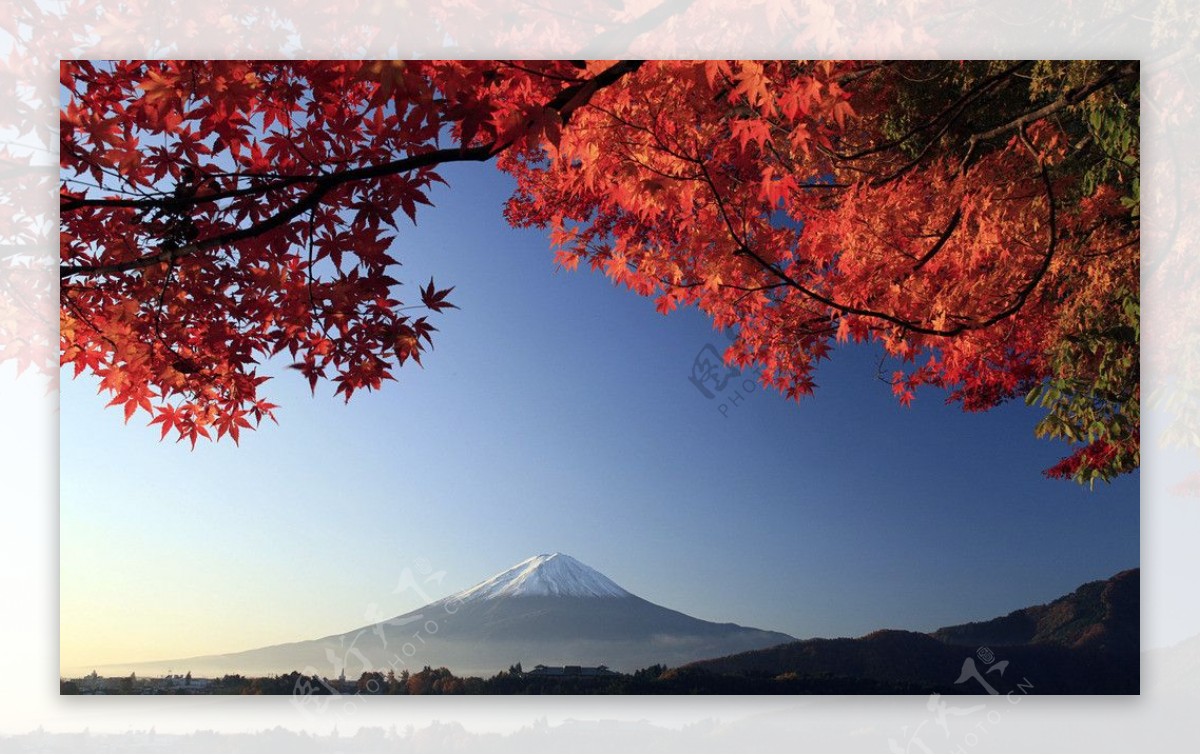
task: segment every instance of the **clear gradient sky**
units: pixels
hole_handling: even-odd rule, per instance
[[[378,394],[359,393],[347,406],[325,385],[312,397],[302,376],[288,369],[264,387],[280,409],[279,423],[242,436],[242,443],[163,444],[141,414],[126,426],[89,379],[63,380],[61,425],[61,664],[66,673],[96,665],[234,651],[342,632],[417,608],[424,602],[416,592],[395,590],[404,569],[426,564],[445,578],[426,587],[433,599],[469,586],[533,554],[558,551],[572,555],[643,598],[698,617],[787,632],[798,637],[855,636],[883,627],[921,630],[994,616],[1054,597],[1139,563],[1138,474],[1094,490],[1041,476],[1066,448],[1032,437],[1038,412],[1019,404],[967,415],[931,388],[919,392],[912,408],[901,408],[876,375],[877,352],[867,347],[840,348],[819,370],[817,394],[798,405],[760,388],[736,405],[704,397],[689,380],[695,355],[708,343],[723,351],[724,340],[697,311],[658,316],[652,301],[615,287],[598,273],[555,271],[544,233],[512,231],[500,215],[511,181],[489,165],[445,168],[449,183],[402,233],[396,248],[409,296],[432,275],[461,308],[433,318],[441,333],[423,368],[406,367]]]

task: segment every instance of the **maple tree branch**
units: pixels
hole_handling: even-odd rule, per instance
[[[1041,264],[1029,281],[1018,293],[1011,306],[982,322],[967,328],[972,329],[984,328],[1003,320],[1019,311],[1045,275],[1056,252],[1058,238],[1056,200],[1047,168],[1043,162],[1041,166],[1041,178],[1045,188],[1048,201],[1048,245]]]
[[[960,206],[953,214],[949,223],[946,228],[935,243],[928,252],[919,259],[912,269],[911,274],[915,274],[936,255],[940,252],[961,221],[962,215],[962,210]]]
[[[876,369],[876,379],[890,386],[894,386],[898,384],[899,381],[885,377],[883,373],[883,367],[888,355],[885,351],[879,358]]]
[[[589,102],[596,92],[613,84],[625,76],[638,70],[644,64],[643,60],[622,60],[614,64],[590,79],[563,90],[545,106],[559,113],[563,126],[567,125],[575,111]],[[503,144],[498,151],[505,149],[511,145]]]
[[[974,134],[968,139],[967,148],[960,170],[965,169],[978,142],[989,140],[1013,130],[1019,131],[1032,122],[1042,119],[1063,109],[1081,103],[1096,92],[1130,76],[1136,76],[1138,72],[1138,65],[1136,61],[1111,67],[1105,75],[1088,84],[1077,87],[1065,93],[1057,99],[1041,107],[1027,112],[993,128]]]
[[[92,168],[95,172],[114,179],[119,183],[127,179],[116,169],[98,164],[91,155],[79,149],[78,145],[67,142],[63,148],[73,157]],[[107,191],[114,191],[127,194],[133,194],[145,198],[151,198],[156,195],[166,192],[145,192],[136,190],[136,184],[132,184],[134,190],[119,188],[104,187],[102,183],[96,183],[95,187]],[[84,181],[77,178],[67,179],[87,185]],[[101,178],[97,177],[98,182]]]
[[[497,63],[531,75],[557,81],[572,83],[578,83],[585,80],[576,77],[566,77],[541,71],[521,65],[511,60],[498,60]]]
[[[622,157],[647,171],[664,178],[676,181],[696,181],[701,178],[697,175],[692,175],[668,173],[653,167],[648,163],[640,159],[629,151],[618,152]],[[628,147],[640,146],[633,142],[626,140],[618,140],[619,144]]]
[[[677,144],[674,149],[665,142],[659,129],[655,127],[640,125],[619,116],[612,111],[597,106],[596,109],[628,128],[645,133],[651,137],[660,150],[670,156],[685,162],[700,164],[698,159],[680,151]],[[655,110],[652,105],[648,108],[654,126],[658,126],[658,121],[661,111]],[[687,180],[701,180],[698,175]]]
[[[741,290],[745,292],[734,300],[734,304],[739,304],[746,298],[752,294],[764,291],[770,291],[779,288],[789,286],[786,282],[780,282],[752,287],[745,287],[725,284],[721,284],[721,288],[730,288],[736,290]],[[769,295],[767,299],[772,299]]]
[[[1089,84],[1071,90],[1057,100],[1035,110],[1028,112],[994,128],[971,137],[972,142],[990,139],[1007,131],[1020,128],[1026,124],[1045,117],[1071,105],[1078,104],[1097,91],[1137,73],[1136,62],[1110,68],[1108,74]]]
[[[738,247],[738,253],[748,257],[765,270],[806,296],[845,315],[850,314],[879,319],[910,331],[924,335],[950,337],[967,331],[987,328],[1013,315],[1020,310],[1045,275],[1056,252],[1058,238],[1055,199],[1052,186],[1045,163],[1040,165],[1040,172],[1048,200],[1048,239],[1047,249],[1039,266],[1025,286],[1019,291],[1009,306],[984,320],[964,321],[950,328],[936,328],[922,325],[888,313],[840,303],[805,286],[782,269],[759,254],[736,231],[728,214],[723,201],[705,165],[701,161],[700,166],[706,183],[712,192],[722,219],[731,238]]]
[[[106,332],[99,328],[71,297],[68,292],[74,289],[68,285],[61,288],[60,298],[73,313],[78,317],[95,333],[112,347],[114,355],[119,351],[118,345]],[[159,343],[177,359],[174,367],[181,372],[185,372],[180,367],[188,365],[191,361],[180,355],[175,349],[170,346],[162,336],[160,331],[155,333]],[[185,392],[199,400],[199,394],[195,389],[190,387]],[[78,344],[72,344],[68,348],[72,347],[79,348]],[[159,326],[156,320],[155,327],[157,331]],[[186,375],[197,370],[188,370]]]
[[[322,318],[318,320],[313,288],[315,283],[313,274],[314,260],[313,242],[315,233],[315,208],[309,210],[309,219],[307,228],[306,247],[308,265],[306,270],[307,278],[307,289],[309,304],[309,316],[314,322],[320,322],[322,333],[326,338],[330,338],[325,318],[325,312],[323,307],[321,312]]]
[[[179,209],[234,198],[264,194],[301,184],[309,183],[314,185],[314,191],[323,189],[322,194],[337,185],[350,182],[406,172],[447,162],[474,161],[485,161],[494,156],[488,152],[489,144],[470,148],[460,147],[443,148],[408,156],[386,163],[321,174],[308,174],[291,176],[259,185],[182,197],[167,196],[160,199],[92,198],[72,199],[60,203],[60,212],[67,212],[84,207],[115,207]]]
[[[165,248],[156,253],[121,262],[101,265],[65,265],[60,267],[60,279],[78,275],[104,275],[130,271],[156,265],[169,258],[177,258],[262,235],[283,226],[303,214],[314,210],[328,193],[347,183],[382,177],[447,163],[462,162],[487,162],[511,146],[513,139],[503,143],[494,141],[483,145],[437,149],[376,165],[359,167],[316,176],[296,176],[262,185],[198,196],[143,200],[117,199],[74,200],[63,205],[63,212],[85,206],[134,207],[180,207],[240,196],[265,193],[301,183],[312,183],[312,189],[295,203],[258,222],[176,248]],[[563,89],[545,106],[558,112],[564,127],[568,123],[573,113],[589,102],[596,92],[639,68],[643,60],[617,62],[587,81]]]
[[[844,85],[875,72],[889,67],[895,64],[896,61],[884,61],[879,63],[873,64],[852,72],[839,76],[836,82],[840,85]]]
[[[73,300],[69,293],[73,289],[65,286],[61,290],[61,300],[66,303],[67,307],[71,310],[89,327],[112,347],[114,353],[118,353],[119,349],[116,343],[104,330],[100,329],[82,309]],[[79,348],[77,344],[70,344]]]
[[[402,173],[444,163],[470,161],[487,161],[512,145],[492,142],[474,147],[463,146],[431,150],[384,163],[322,174],[309,174],[288,176],[258,185],[180,197],[169,195],[158,198],[81,198],[60,194],[60,214],[86,207],[166,208],[180,209],[239,197],[261,195],[300,184],[312,183],[315,190],[338,184]],[[587,81],[565,88],[547,103],[546,107],[558,111],[565,126],[573,112],[588,102],[595,92],[614,83],[625,75],[638,69],[644,61],[619,61]]]
[[[1134,239],[1118,245],[1109,249],[1103,249],[1099,251],[1079,255],[1081,259],[1091,259],[1110,256],[1132,246],[1137,246],[1140,242],[1140,238],[1134,238]]]
[[[978,87],[966,96],[960,98],[959,103],[935,134],[928,140],[915,157],[910,160],[891,173],[873,180],[872,185],[879,186],[890,182],[904,175],[922,162],[930,151],[942,138],[959,117],[962,116],[971,100],[979,98],[999,84],[1005,83],[1027,62],[1022,62],[984,81],[984,86]]]
[[[1021,68],[1031,65],[1031,61],[1021,61],[990,77],[985,78],[944,108],[934,117],[919,124],[895,139],[848,154],[830,153],[841,160],[852,161],[880,152],[900,146],[919,133],[933,127],[944,119],[949,119],[932,141],[933,143],[972,101],[985,94],[1000,82],[1018,72]]]
[[[174,257],[168,257],[168,268],[165,275],[159,292],[155,315],[154,328],[158,338],[165,343],[162,336],[161,323],[167,289],[175,271],[175,261]]]

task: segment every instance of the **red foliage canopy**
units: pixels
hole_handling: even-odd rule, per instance
[[[359,388],[376,389],[410,358],[418,362],[435,329],[414,307],[436,312],[453,305],[431,281],[409,305],[397,298],[390,248],[400,210],[414,222],[442,163],[494,159],[519,182],[506,214],[514,225],[548,227],[561,266],[587,264],[641,295],[655,297],[662,313],[693,304],[737,334],[725,358],[762,369],[762,381],[795,399],[813,392],[813,367],[841,341],[878,341],[897,365],[889,381],[903,404],[921,384],[941,387],[968,410],[982,410],[1023,394],[1049,408],[1039,432],[1082,444],[1053,474],[1104,479],[1138,466],[1136,64],[900,63],[757,61],[181,62],[64,63],[62,70],[62,362],[95,373],[127,418],[140,409],[180,439],[237,434],[276,408],[259,395],[258,363],[285,349],[312,385],[327,377],[347,399]]]

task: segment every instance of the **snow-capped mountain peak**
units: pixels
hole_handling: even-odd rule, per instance
[[[510,597],[558,596],[604,598],[632,597],[630,593],[599,572],[566,554],[552,553],[531,557],[488,579],[468,589],[449,597],[447,601],[459,602]]]

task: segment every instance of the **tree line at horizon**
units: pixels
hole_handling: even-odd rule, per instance
[[[772,675],[719,674],[692,668],[671,668],[658,664],[629,673],[603,677],[539,677],[523,673],[519,663],[490,677],[458,676],[445,667],[434,668],[427,666],[418,672],[373,671],[363,672],[357,681],[343,685],[342,681],[294,671],[286,674],[256,677],[233,674],[214,679],[201,690],[184,687],[153,687],[153,680],[137,680],[136,675],[114,679],[115,686],[104,688],[105,694],[168,694],[251,695],[286,695],[304,698],[314,695],[500,695],[615,694],[918,694],[929,691],[925,686],[908,683],[858,679],[827,674],[803,676],[792,673]],[[60,683],[60,695],[85,694],[76,681],[63,679]],[[952,684],[948,686],[940,692],[953,693]]]

